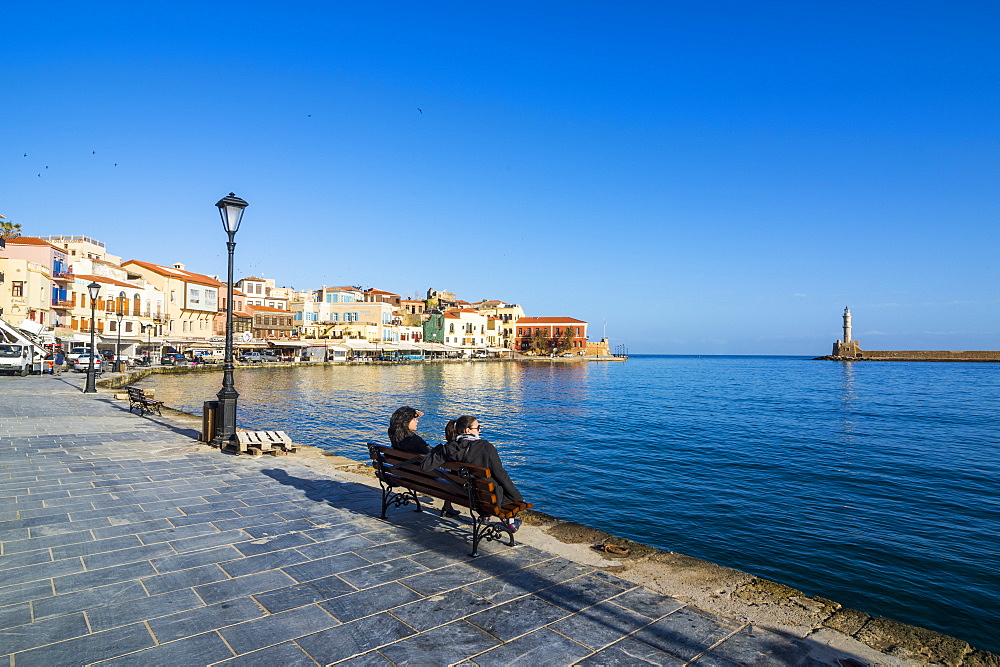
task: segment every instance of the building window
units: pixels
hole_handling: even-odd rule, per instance
[[[23,297],[24,281],[13,281],[11,289],[11,297]]]

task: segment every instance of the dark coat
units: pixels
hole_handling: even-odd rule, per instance
[[[421,454],[427,454],[431,449],[427,442],[416,433],[412,433],[398,443],[393,443],[391,448],[403,451]]]
[[[523,502],[523,498],[502,466],[497,450],[489,441],[480,439],[470,434],[462,434],[454,441],[435,446],[420,464],[423,471],[428,472],[446,462],[460,462],[482,467],[489,468],[497,484],[497,504],[501,506],[509,502]]]

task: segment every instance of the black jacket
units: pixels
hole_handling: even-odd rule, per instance
[[[436,446],[423,459],[420,465],[422,470],[429,472],[445,462],[459,462],[489,468],[497,484],[497,504],[501,506],[509,502],[523,502],[523,498],[502,466],[497,450],[489,441],[480,439],[470,434],[459,435],[457,440]]]
[[[398,443],[392,444],[392,448],[398,450],[423,454],[430,452],[430,447],[425,440],[415,433],[411,434]]]

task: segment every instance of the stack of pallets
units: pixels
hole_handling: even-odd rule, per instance
[[[295,447],[290,438],[284,431],[240,431],[236,432],[239,452],[255,455],[266,453],[277,455],[284,453],[295,453]]]

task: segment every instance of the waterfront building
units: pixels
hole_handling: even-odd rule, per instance
[[[397,294],[373,288],[370,288],[364,291],[363,296],[364,301],[367,302],[388,303],[394,306],[400,306],[401,302],[401,298],[399,294]]]
[[[214,277],[187,271],[183,264],[178,263],[170,267],[137,260],[128,260],[121,265],[129,272],[130,278],[141,278],[151,284],[163,294],[163,313],[164,335],[173,347],[185,347],[189,342],[206,340],[215,335],[214,321],[219,311],[220,295],[226,291],[226,285]]]
[[[68,301],[68,286],[72,281],[66,250],[40,238],[23,236],[7,239],[5,248],[0,251],[0,313],[7,322],[17,326],[25,319],[47,327],[59,327],[67,315]]]
[[[246,304],[251,305],[266,306],[281,309],[289,309],[290,295],[294,292],[289,288],[277,287],[274,280],[250,276],[235,282],[234,287],[245,294]]]
[[[71,264],[80,259],[88,259],[102,261],[114,265],[121,266],[122,257],[108,253],[105,244],[100,241],[86,236],[74,235],[51,235],[39,238],[56,246],[64,249],[68,256],[68,260]]]
[[[252,315],[251,334],[254,339],[265,340],[290,339],[295,328],[292,311],[265,306],[247,304],[246,309]]]
[[[444,332],[443,330],[444,344],[453,347],[468,351],[485,349],[489,347],[487,336],[488,317],[473,308],[447,309],[443,314]]]
[[[497,318],[499,322],[497,326],[497,346],[510,349],[514,349],[515,331],[515,323],[526,315],[520,305],[496,300],[484,300],[475,306],[483,314]]]
[[[534,337],[543,336],[547,339],[549,350],[553,351],[559,347],[564,338],[569,334],[569,343],[568,352],[576,354],[586,354],[587,348],[587,322],[569,317],[521,317],[514,325],[515,330],[514,349],[520,351],[532,351]]]
[[[232,324],[234,336],[238,336],[242,339],[244,333],[252,337],[252,333],[253,316],[246,306],[246,295],[234,286],[233,293],[233,311]],[[227,312],[229,305],[227,301],[227,290],[223,289],[220,293],[220,308],[214,320],[213,330],[216,337],[225,337],[226,330]]]

